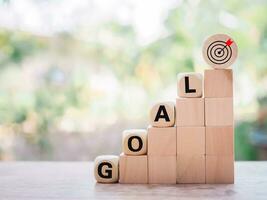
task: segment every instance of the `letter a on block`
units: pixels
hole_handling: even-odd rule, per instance
[[[150,114],[150,122],[153,127],[169,127],[174,126],[175,122],[175,104],[172,102],[163,102],[155,104],[151,109]]]
[[[202,97],[202,86],[203,78],[202,74],[198,73],[193,73],[193,72],[191,73],[180,73],[177,78],[178,80],[177,89],[178,87],[178,96],[180,97],[191,98]]]
[[[94,162],[94,173],[96,181],[100,183],[113,183],[118,182],[118,170],[119,158],[118,156],[108,155],[97,156]]]
[[[156,116],[154,120],[156,122],[157,122],[161,119],[159,118],[165,119],[166,122],[170,122],[170,120],[168,114],[166,110],[166,107],[164,105],[160,105]]]

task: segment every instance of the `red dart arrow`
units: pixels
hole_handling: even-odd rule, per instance
[[[226,42],[226,45],[229,46],[234,42],[230,39],[229,38]]]
[[[234,42],[230,39],[229,39],[225,42],[226,44],[219,52],[218,50],[219,55],[227,46],[231,47],[229,46]]]

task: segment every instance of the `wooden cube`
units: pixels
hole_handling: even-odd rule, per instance
[[[135,156],[129,156],[122,154],[120,155],[119,166],[119,182],[122,183],[144,184],[148,183],[148,168],[147,155]]]
[[[147,130],[143,129],[130,129],[125,131],[124,130],[122,139],[123,153],[126,155],[143,155],[147,153]]]
[[[205,153],[205,127],[177,127],[177,155],[193,155],[191,154],[204,155]]]
[[[148,156],[148,160],[149,182],[151,184],[176,184],[176,156]]]
[[[118,156],[110,155],[103,155],[95,158],[94,165],[94,175],[97,182],[102,183],[114,183],[118,182],[119,172],[118,173],[119,158]]]
[[[152,126],[148,127],[148,155],[155,156],[165,156],[176,155],[176,127],[169,127],[161,128],[151,127]]]
[[[209,155],[219,155],[230,156],[234,155],[234,131],[233,126],[229,126],[217,127],[213,126],[215,127],[206,127],[206,154]]]
[[[205,98],[205,122],[206,126],[232,126],[233,124],[233,98]]]
[[[161,102],[156,104],[151,108],[150,113],[150,124],[155,127],[169,127],[174,126],[175,122],[175,104],[172,102]]]
[[[206,155],[206,183],[212,184],[216,183],[220,183],[224,184],[229,183],[229,184],[234,183],[234,159],[233,155],[231,156],[220,156]]]
[[[204,99],[202,98],[177,98],[176,101],[176,126],[204,126]]]
[[[210,98],[229,97],[233,97],[233,74],[232,69],[222,69],[218,70],[205,70],[204,81],[204,94],[206,98]]]
[[[205,183],[205,175],[206,177],[205,170],[205,155],[191,154],[187,154],[189,155],[177,155],[177,183]]]
[[[193,72],[189,73],[179,73],[177,77],[178,81],[177,84],[178,92],[178,96],[181,97],[190,98],[194,97],[194,98],[198,97],[202,97],[202,92],[203,78],[202,74]]]

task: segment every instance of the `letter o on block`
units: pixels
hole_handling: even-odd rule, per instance
[[[118,182],[119,174],[118,170],[120,169],[118,168],[119,162],[119,157],[114,155],[103,155],[95,158],[94,165],[94,173],[96,181],[100,183],[114,183]]]
[[[175,104],[172,102],[161,102],[156,104],[151,108],[150,113],[150,124],[154,127],[169,127],[174,126],[175,122]]]
[[[143,129],[131,129],[129,130],[125,130],[123,133],[122,143],[123,149],[123,153],[126,155],[143,155],[147,153],[147,130]]]

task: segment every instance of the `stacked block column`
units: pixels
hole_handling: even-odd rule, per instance
[[[122,142],[123,152],[120,156],[119,161],[119,182],[122,183],[135,183],[144,184],[148,183],[148,174],[147,151],[147,131],[142,129],[131,129],[129,130],[125,130],[123,133]]]
[[[157,104],[152,107],[150,114],[150,124],[151,124],[148,128],[148,182],[154,184],[154,183],[169,184],[176,184],[176,138],[175,115],[175,107],[174,103],[170,102],[163,102]]]
[[[183,74],[178,74],[178,94],[179,96],[176,100],[176,114],[177,136],[177,183],[205,183],[205,147],[204,104],[204,98],[202,98],[202,75],[197,73],[187,73]]]
[[[204,79],[205,108],[206,141],[206,183],[234,183],[234,155],[233,142],[234,138],[233,117],[233,75],[231,69],[214,69],[210,70],[205,70]]]

